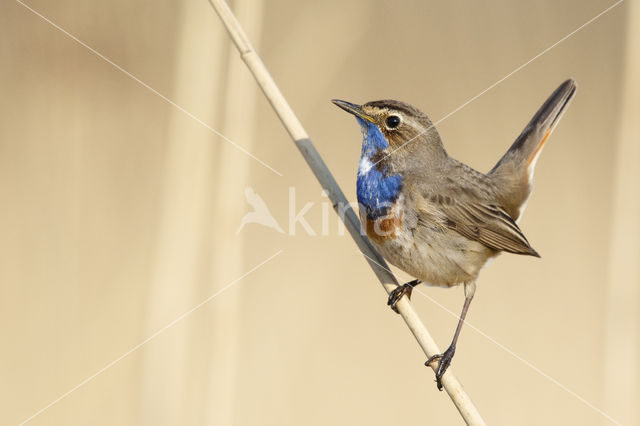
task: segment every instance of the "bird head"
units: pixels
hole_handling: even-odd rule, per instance
[[[362,105],[355,104],[341,100],[333,99],[333,103],[342,109],[354,115],[361,127],[363,136],[362,156],[371,158],[377,161],[385,159],[392,161],[390,157],[396,157],[399,162],[411,158],[415,155],[420,155],[422,162],[430,157],[438,158],[446,155],[439,136],[430,119],[422,112],[416,108],[406,103],[393,100],[372,101]]]

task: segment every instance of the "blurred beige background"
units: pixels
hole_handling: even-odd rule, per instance
[[[13,0],[0,3],[0,331],[0,424],[193,425],[461,424],[460,418],[446,394],[438,392],[423,355],[401,319],[385,306],[386,296],[349,236],[339,236],[337,218],[330,211],[327,235],[321,235],[327,199],[243,65],[207,1],[27,1],[39,16]],[[579,82],[579,92],[537,164],[534,192],[520,225],[543,259],[503,255],[481,274],[468,322],[463,330],[453,368],[489,424],[640,424],[639,318],[640,287],[639,94],[640,11],[636,3],[622,3],[438,125],[449,154],[486,172],[504,152],[551,91],[569,75]],[[333,97],[358,102],[390,97],[413,103],[438,120],[613,4],[609,1],[343,1],[239,0],[231,4],[265,62],[350,199],[354,199],[360,136],[356,122],[328,102]],[[412,300],[441,347],[448,345],[456,320],[463,298],[462,289],[421,288]],[[247,185],[260,194],[285,233],[250,223],[236,236],[243,215],[251,210],[244,197]],[[313,202],[304,217],[318,235],[310,236],[299,223],[289,236],[289,187],[295,188],[296,211]],[[280,173],[282,177],[234,147],[206,126],[220,132]]]

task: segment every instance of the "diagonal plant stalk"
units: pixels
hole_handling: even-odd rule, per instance
[[[336,211],[345,224],[349,232],[388,294],[399,284],[385,261],[362,233],[360,221],[348,202],[341,189],[308,136],[302,125],[278,88],[260,58],[251,45],[241,26],[224,0],[208,0],[220,17],[242,58],[275,111],[320,183],[329,196]],[[472,425],[485,425],[484,420],[461,384],[449,368],[442,378],[443,386],[466,423]],[[415,337],[427,357],[442,353],[406,297],[404,297],[396,304],[398,311]],[[437,368],[437,363],[432,363],[432,369]]]

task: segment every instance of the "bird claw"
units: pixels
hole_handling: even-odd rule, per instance
[[[455,346],[452,345],[448,347],[443,354],[439,354],[432,356],[425,362],[425,366],[430,366],[432,362],[438,360],[438,365],[436,369],[436,381],[438,390],[442,391],[443,388],[441,380],[445,372],[450,365],[452,360],[455,353]]]
[[[391,307],[396,313],[399,313],[396,307],[396,305],[401,298],[406,295],[410,299],[412,292],[413,286],[408,283],[406,283],[395,288],[389,295],[387,305]]]
[[[399,313],[396,307],[396,305],[401,298],[405,295],[410,299],[412,293],[412,289],[417,285],[422,282],[418,279],[414,280],[406,283],[395,288],[389,295],[387,305],[391,307],[396,313]]]

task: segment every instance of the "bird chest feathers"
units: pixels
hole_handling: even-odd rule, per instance
[[[357,178],[357,196],[360,207],[368,221],[372,222],[385,217],[393,207],[400,195],[402,188],[402,176],[398,174],[392,174],[384,151],[389,148],[389,144],[376,125],[363,120],[359,120],[363,135],[363,143],[360,163]]]

